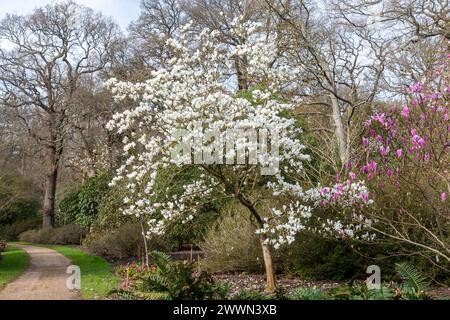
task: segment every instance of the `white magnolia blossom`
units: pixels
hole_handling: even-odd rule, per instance
[[[231,49],[219,41],[219,33],[206,29],[198,34],[191,34],[189,25],[183,28],[179,38],[167,41],[175,53],[169,63],[169,67],[153,72],[150,79],[141,83],[120,82],[113,78],[107,82],[117,101],[132,100],[139,104],[135,107],[115,115],[108,125],[109,129],[125,136],[123,154],[126,159],[112,181],[112,185],[120,184],[126,188],[129,195],[124,200],[124,214],[147,218],[150,234],[162,234],[170,223],[176,221],[187,223],[199,214],[198,207],[215,192],[227,193],[225,186],[208,169],[207,165],[197,166],[203,173],[188,184],[181,187],[181,194],[172,198],[160,197],[164,190],[157,190],[158,175],[161,170],[174,166],[181,169],[187,167],[192,154],[173,153],[180,140],[180,133],[183,141],[192,141],[196,152],[209,154],[215,149],[205,129],[220,133],[214,141],[225,141],[230,131],[249,130],[273,130],[279,134],[279,153],[258,154],[258,166],[222,165],[233,174],[240,176],[245,168],[245,174],[254,173],[263,167],[277,164],[281,166],[277,174],[269,179],[268,188],[275,195],[293,194],[298,201],[282,208],[272,208],[273,215],[264,219],[264,226],[256,231],[267,236],[268,242],[276,248],[286,243],[292,243],[297,232],[304,229],[304,221],[312,216],[313,208],[310,204],[315,204],[321,197],[320,189],[305,190],[298,184],[286,181],[285,176],[303,170],[303,162],[310,159],[304,152],[305,147],[298,139],[301,133],[294,120],[282,114],[295,108],[297,101],[281,98],[284,89],[294,87],[300,70],[281,62],[278,53],[275,36],[259,33],[257,24],[233,21],[234,31],[239,39],[247,39],[245,43]],[[244,95],[238,93],[237,80],[233,75],[236,59],[246,59],[246,76],[252,81],[249,85],[259,89],[250,90]],[[245,139],[236,139],[236,149],[245,148],[250,152],[253,146]],[[244,189],[249,181],[244,178],[240,184]],[[226,157],[235,156],[232,150]]]

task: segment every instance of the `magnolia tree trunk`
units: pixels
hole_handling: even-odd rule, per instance
[[[150,266],[149,257],[148,247],[147,238],[147,234],[145,228],[144,223],[142,220],[140,224],[141,226],[141,228],[143,240],[144,245],[145,263],[146,267],[148,267]]]
[[[264,263],[266,275],[266,291],[270,293],[274,292],[276,288],[275,275],[273,265],[272,255],[271,252],[270,247],[266,242],[266,237],[262,235],[260,237],[260,241],[262,249]]]
[[[266,240],[268,239],[265,235],[261,234],[259,238],[262,250],[264,264],[266,276],[266,292],[273,293],[276,289],[276,283],[272,256],[270,247]],[[258,212],[252,203],[242,195],[238,195],[237,197],[240,202],[246,207],[247,207],[252,214],[255,218],[258,224],[259,228],[263,228],[264,224],[262,219]]]

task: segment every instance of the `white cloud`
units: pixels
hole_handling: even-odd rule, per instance
[[[102,11],[104,15],[112,17],[119,23],[121,27],[125,29],[131,21],[135,20],[139,16],[140,8],[140,0],[75,0],[77,3]],[[54,2],[59,2],[64,0],[0,0],[0,18],[3,18],[7,13],[18,14],[25,14],[30,12],[35,8]]]

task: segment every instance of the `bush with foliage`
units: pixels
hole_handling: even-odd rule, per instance
[[[38,227],[40,223],[41,205],[40,196],[40,192],[34,187],[32,183],[18,174],[13,172],[0,172],[0,237],[10,241],[17,240],[20,233]]]
[[[365,266],[369,265],[373,263],[367,256],[376,254],[375,249],[355,241],[345,241],[341,239],[329,238],[325,238],[308,232],[304,232],[297,235],[296,240],[290,247],[285,249],[280,252],[281,259],[278,263],[283,272],[309,279],[320,280],[353,280],[365,275]],[[359,253],[364,251],[364,256]]]
[[[19,239],[19,235],[26,231],[34,230],[40,227],[42,223],[42,218],[38,217],[22,220],[15,221],[14,223],[6,225],[0,225],[0,236],[9,241],[15,241]]]
[[[89,230],[98,217],[99,211],[99,206],[104,196],[108,193],[109,189],[110,176],[105,173],[94,177],[88,178],[84,184],[76,191],[66,196],[59,204],[59,210],[58,221],[63,224],[74,223],[79,225]]]
[[[89,239],[83,243],[95,254],[106,257],[122,259],[135,257],[139,258],[143,258],[145,254],[144,248],[144,244],[141,227],[139,224],[128,223],[111,232],[95,238]],[[147,240],[148,251],[161,250],[167,250],[171,247],[162,239],[156,237]]]
[[[156,268],[144,273],[134,285],[131,291],[125,293],[125,296],[148,300],[207,300],[226,299],[229,291],[229,286],[222,283],[216,283],[208,273],[197,271],[196,264],[185,261],[173,261],[168,255],[161,252],[153,251],[151,256]]]
[[[84,229],[77,225],[68,225],[53,229],[37,230],[33,230],[27,231],[23,233],[19,236],[20,241],[41,244],[69,245],[80,245],[82,241],[86,234]]]
[[[129,215],[124,215],[120,210],[123,204],[124,191],[120,188],[109,188],[109,191],[103,196],[101,201],[98,207],[98,214],[96,219],[91,226],[90,233],[94,238],[101,236],[107,233],[110,233],[116,230],[122,226],[128,224],[138,223],[139,222],[137,218]]]
[[[326,293],[322,290],[315,288],[307,288],[301,287],[293,290],[287,297],[291,300],[325,300],[328,298],[327,297]]]

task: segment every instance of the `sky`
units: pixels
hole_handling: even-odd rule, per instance
[[[102,11],[104,15],[111,17],[125,30],[128,25],[139,16],[140,10],[140,0],[75,0],[77,3]],[[64,0],[0,0],[0,20],[8,13],[15,14],[25,14],[30,12],[35,8],[54,2],[59,2]]]

